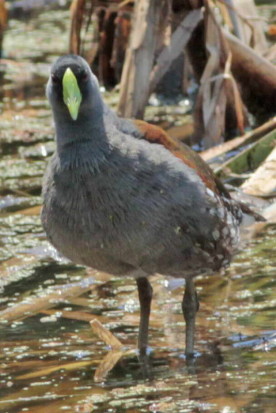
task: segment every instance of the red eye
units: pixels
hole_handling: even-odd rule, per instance
[[[84,70],[81,74],[81,78],[83,81],[87,81],[89,77],[88,73],[85,71]]]
[[[51,74],[51,79],[53,83],[58,83],[59,79],[58,78],[55,74]]]

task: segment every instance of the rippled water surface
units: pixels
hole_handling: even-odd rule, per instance
[[[149,359],[141,364],[136,351],[136,343],[139,313],[135,281],[127,278],[122,279],[76,266],[59,257],[46,241],[39,219],[41,178],[47,161],[54,149],[51,117],[44,95],[49,66],[56,56],[67,51],[68,10],[49,10],[23,21],[11,20],[4,42],[4,58],[1,62],[0,107],[1,134],[0,149],[0,310],[5,311],[5,320],[1,312],[0,385],[0,413],[13,413],[21,412],[44,413],[65,411],[111,413],[162,412],[222,412],[274,413],[276,404],[275,357],[276,336],[275,313],[275,278],[276,274],[275,243],[276,227],[272,225],[266,227],[237,255],[225,274],[216,274],[211,277],[198,277],[197,284],[201,305],[197,320],[197,357],[191,365],[187,365],[184,355],[184,324],[180,306],[184,286],[180,282],[158,276],[153,277],[154,299],[151,319]],[[111,351],[90,326],[90,321],[96,319],[123,343],[123,348]],[[116,95],[104,93],[106,98],[112,105],[116,100]],[[170,108],[162,108],[162,113],[170,115]]]

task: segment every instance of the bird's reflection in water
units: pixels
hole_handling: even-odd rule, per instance
[[[95,372],[94,379],[97,382],[102,382],[113,377],[127,377],[131,376],[135,380],[153,380],[157,378],[161,370],[167,369],[171,372],[177,372],[186,375],[192,375],[196,376],[207,371],[215,371],[222,368],[223,364],[223,357],[219,347],[219,342],[217,341],[209,345],[209,351],[204,354],[196,353],[194,357],[187,357],[182,350],[176,352],[167,348],[162,351],[162,348],[155,351],[149,348],[143,351],[136,348],[126,348],[120,342],[116,343],[116,339],[111,332],[107,331],[101,324],[97,322],[96,330],[91,322],[91,324],[97,334],[102,338],[105,333],[104,341],[108,344],[115,338],[115,344],[100,362]],[[108,333],[108,340],[106,338]]]

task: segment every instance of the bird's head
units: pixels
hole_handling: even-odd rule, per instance
[[[101,100],[97,78],[95,77],[86,61],[82,57],[75,55],[66,55],[57,59],[51,68],[51,72],[46,89],[46,93],[53,110],[55,116],[63,117],[71,122],[73,122],[90,115],[92,110],[97,107],[101,106]]]

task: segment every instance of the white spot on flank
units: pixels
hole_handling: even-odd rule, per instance
[[[217,214],[217,209],[213,208],[212,207],[209,211],[209,214],[213,216],[216,216]]]
[[[216,197],[213,191],[212,191],[208,188],[207,187],[206,192],[210,197],[215,198]]]
[[[219,240],[220,234],[218,230],[214,230],[216,231],[213,231],[212,235],[215,241],[216,240],[217,242],[218,238]]]
[[[222,232],[224,233],[222,234],[226,237],[229,236],[229,231],[228,227],[225,227]]]

